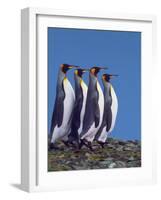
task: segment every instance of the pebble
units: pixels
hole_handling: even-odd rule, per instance
[[[119,145],[116,149],[118,151],[122,151],[123,150],[123,146]]]
[[[136,147],[136,144],[132,143],[127,143],[126,146],[134,148],[132,147]]]
[[[108,158],[103,161],[99,162],[99,164],[104,166],[108,166],[113,162],[113,158]]]
[[[134,157],[132,156],[127,160],[132,161],[134,160]]]
[[[125,168],[126,167],[126,163],[122,161],[117,161],[115,162],[117,166],[117,168]]]
[[[112,163],[107,167],[110,168],[115,168],[117,166],[116,163]]]
[[[131,151],[132,150],[131,147],[124,147],[123,150],[127,151]]]
[[[49,151],[49,155],[48,153],[49,158],[48,163],[49,171],[75,170],[98,169],[115,168],[138,167],[142,166],[141,165],[141,145],[140,141],[126,141],[110,138],[106,141],[108,142],[103,149],[95,142],[94,143],[94,151],[92,152],[84,146],[81,150],[77,151],[72,148],[65,147],[62,143],[58,143],[57,146],[61,148],[60,149],[55,151]]]
[[[119,143],[118,141],[119,145],[125,145],[127,143],[123,141],[119,141]]]

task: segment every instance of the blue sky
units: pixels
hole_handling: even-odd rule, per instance
[[[111,81],[117,95],[119,104],[116,124],[111,136],[117,138],[127,140],[136,139],[141,140],[141,32],[112,31],[76,29],[54,28],[48,28],[48,131],[50,127],[52,114],[55,98],[55,93],[58,70],[61,63],[66,63],[88,68],[94,66],[108,66],[109,68],[108,73],[118,74],[119,76]],[[70,70],[67,75],[74,88],[73,70]],[[88,84],[88,74],[84,74],[84,81]],[[101,75],[106,72],[105,71],[103,71],[98,75],[102,87]]]

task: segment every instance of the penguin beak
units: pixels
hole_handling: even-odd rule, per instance
[[[83,74],[84,73],[90,71],[90,69],[82,69]]]
[[[118,77],[118,75],[114,74],[110,74],[111,77]]]
[[[67,68],[71,69],[74,68],[78,68],[78,66],[71,65]]]
[[[109,68],[107,67],[98,67],[102,70],[107,70]]]

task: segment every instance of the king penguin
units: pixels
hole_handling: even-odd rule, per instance
[[[66,141],[68,140],[68,135],[70,131],[71,122],[73,110],[75,102],[75,94],[71,84],[68,79],[66,75],[66,74],[68,70],[77,67],[67,64],[61,64],[58,75],[56,91],[56,96],[54,108],[51,122],[50,135],[50,149],[56,148],[54,145],[55,142],[59,139],[60,139],[65,142]]]
[[[85,82],[83,81],[82,76],[85,72],[89,71],[89,69],[85,69],[79,68],[81,69],[76,69],[74,73],[75,85],[75,103],[73,112],[73,116],[71,126],[71,131],[69,135],[69,143],[73,144],[73,142],[76,142],[76,144],[79,144],[79,136],[82,131],[83,124],[83,120],[85,112],[85,108],[87,95],[87,86]]]
[[[90,69],[89,76],[89,81],[88,88],[86,105],[85,109],[85,113],[83,121],[83,127],[82,131],[80,135],[80,139],[81,139],[79,147],[80,149],[84,144],[92,150],[92,142],[94,139],[97,132],[101,125],[103,118],[104,102],[104,98],[103,93],[98,80],[97,75],[101,69],[108,69],[104,67],[93,67]]]
[[[96,133],[96,138],[95,138],[97,141],[102,147],[103,148],[109,134],[113,129],[115,125],[117,115],[118,107],[118,102],[116,94],[114,89],[110,81],[112,77],[119,76],[117,75],[107,74],[103,74],[102,76],[102,80],[104,87],[104,109],[103,120],[100,129],[99,128],[97,135]]]

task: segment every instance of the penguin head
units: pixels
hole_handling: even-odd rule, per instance
[[[76,69],[74,73],[76,73],[74,74],[80,77],[82,77],[82,75],[86,72],[90,70],[88,69],[78,68],[80,69]]]
[[[77,67],[77,66],[66,64],[61,64],[60,68],[61,66],[61,71],[65,73],[66,74],[68,70],[72,69]]]
[[[95,66],[90,69],[90,73],[94,75],[94,76],[98,76],[97,75],[100,71],[101,70],[105,70],[109,68],[105,67],[99,67]]]
[[[119,75],[111,74],[103,74],[102,76],[102,80],[106,82],[110,82],[110,79],[113,77],[117,77]]]

